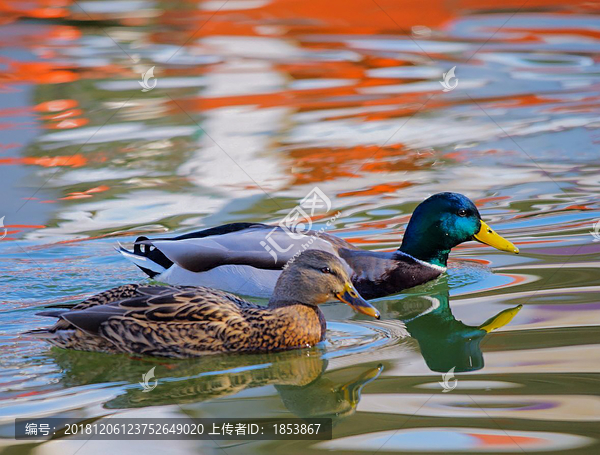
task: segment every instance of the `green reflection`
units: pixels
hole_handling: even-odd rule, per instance
[[[449,292],[447,286],[441,292],[426,296],[410,296],[392,303],[391,309],[396,313],[398,318],[404,322],[410,335],[417,340],[423,357],[428,367],[434,372],[446,372],[454,367],[456,372],[466,372],[480,370],[484,365],[484,360],[480,345],[488,333],[504,326],[509,323],[520,310],[522,305],[503,310],[479,325],[475,326],[468,325],[456,319],[452,312],[449,301]]]

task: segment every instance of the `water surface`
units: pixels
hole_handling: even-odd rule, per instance
[[[4,453],[68,454],[109,452],[265,454],[388,453],[486,453],[543,452],[598,453],[600,446],[598,255],[600,251],[600,184],[598,135],[600,23],[598,5],[590,2],[529,1],[475,2],[363,0],[127,2],[67,1],[2,2],[3,19],[0,34],[0,186],[6,237],[0,241],[1,314],[0,319],[0,450]],[[112,248],[139,235],[160,235],[236,221],[277,222],[316,185],[332,200],[332,213],[343,212],[330,231],[369,250],[396,249],[412,211],[421,200],[438,191],[458,191],[474,199],[486,221],[522,249],[517,257],[471,242],[454,249],[448,273],[431,284],[375,301],[383,320],[370,321],[338,303],[325,306],[329,327],[327,341],[310,350],[258,356],[215,356],[183,362],[61,351],[19,334],[49,322],[34,314],[44,305],[75,301],[103,289],[145,279]],[[177,442],[113,442],[60,440],[26,444],[10,438],[13,418],[58,415],[87,419],[116,415],[123,417],[333,417],[333,441]],[[524,306],[509,324],[489,335],[478,328],[486,320],[519,304]],[[153,366],[160,385],[150,393],[141,392],[140,377]],[[459,383],[446,394],[439,383],[452,366]],[[142,93],[141,74],[154,67],[156,88]],[[444,93],[440,80],[454,66],[458,86]]]

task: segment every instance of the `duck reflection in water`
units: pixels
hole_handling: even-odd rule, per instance
[[[445,373],[454,367],[456,372],[466,372],[480,370],[484,365],[484,360],[481,348],[481,343],[488,333],[509,323],[520,310],[522,305],[504,310],[479,325],[474,326],[468,325],[456,319],[449,304],[449,292],[447,287],[441,292],[426,296],[410,296],[392,303],[385,317],[391,317],[390,310],[395,313],[394,317],[403,321],[409,334],[417,340],[423,357],[429,369],[433,371]]]
[[[328,361],[322,357],[325,352],[322,348],[317,347],[306,350],[250,355],[212,355],[200,360],[180,360],[165,362],[157,360],[131,358],[125,355],[111,355],[52,349],[51,353],[64,374],[62,381],[68,387],[97,383],[126,381],[132,384],[121,394],[105,404],[108,409],[138,408],[151,406],[191,404],[234,395],[248,389],[270,385],[275,387],[285,407],[298,417],[343,417],[353,414],[360,399],[363,387],[377,378],[383,369],[382,364],[367,368],[363,366],[327,371]],[[152,366],[159,382],[155,390],[145,394],[137,383]],[[238,417],[254,417],[250,415]]]

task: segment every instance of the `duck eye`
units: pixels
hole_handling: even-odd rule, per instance
[[[467,216],[467,211],[465,209],[461,209],[456,213],[460,216],[463,217]]]
[[[330,274],[332,273],[330,269],[331,268],[325,267],[323,268],[322,268],[319,270],[323,273]]]

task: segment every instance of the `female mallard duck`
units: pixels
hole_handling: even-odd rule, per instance
[[[318,250],[310,250],[300,255],[281,275],[267,307],[257,305],[221,291],[203,287],[178,287],[127,285],[105,291],[67,309],[44,312],[39,315],[59,317],[57,323],[50,328],[28,332],[42,336],[56,346],[78,350],[152,355],[179,358],[193,357],[213,352],[264,352],[292,349],[314,345],[324,339],[326,328],[325,320],[317,305],[335,298],[346,303],[359,312],[378,318],[380,314],[355,291],[343,266],[335,256]]]
[[[396,293],[434,279],[445,271],[450,250],[459,244],[474,239],[503,251],[518,253],[518,248],[495,232],[482,220],[477,208],[467,197],[456,193],[437,193],[421,203],[414,212],[408,225],[400,248],[392,252],[376,252],[362,250],[344,240],[328,234],[314,231],[293,231],[291,236],[284,228],[255,223],[234,223],[167,239],[149,239],[139,236],[132,252],[121,247],[120,252],[153,278],[170,284],[211,286],[230,291],[235,290],[244,295],[268,297],[272,292],[278,277],[286,263],[299,252],[308,248],[326,251],[336,255],[347,266],[353,282],[359,292],[367,299]]]

